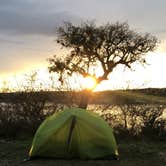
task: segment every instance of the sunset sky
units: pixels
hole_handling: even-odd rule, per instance
[[[123,22],[127,21],[131,28],[139,32],[148,32],[157,37],[160,41],[158,48],[154,53],[149,53],[147,59],[148,65],[144,67],[137,65],[133,68],[133,71],[125,70],[120,67],[114,70],[112,74],[110,74],[110,80],[102,83],[97,89],[110,89],[125,88],[128,86],[135,88],[154,87],[166,87],[166,78],[165,74],[166,70],[166,0],[0,0],[0,77],[1,85],[4,80],[10,80],[10,77],[22,75],[20,74],[28,73],[33,70],[38,70],[46,76],[48,63],[46,59],[55,54],[64,54],[60,47],[55,43],[56,36],[55,29],[65,21],[69,21],[75,24],[78,24],[84,21],[93,20],[99,25],[109,22],[111,23],[116,21]]]

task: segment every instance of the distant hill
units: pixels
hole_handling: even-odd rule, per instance
[[[140,104],[144,103],[161,104],[166,104],[166,88],[160,88],[162,89],[154,88],[148,88],[146,89],[140,89],[120,90],[114,90],[95,92],[93,93],[90,100],[90,103],[95,104],[102,104],[106,103],[119,104],[129,103]],[[79,101],[80,93],[81,92],[63,91],[43,91],[41,92],[30,92],[28,93],[24,92],[4,93],[0,93],[0,102],[18,102],[21,100],[23,101],[24,99],[34,97],[35,99],[42,100],[46,100],[50,102],[63,103],[69,102],[70,100],[74,98]]]
[[[108,91],[96,92],[93,96],[93,97],[92,101],[95,103],[100,103],[122,104],[158,104],[166,104],[166,94],[162,93],[164,92],[161,93],[158,91],[154,93],[151,90],[153,89],[136,89],[132,90],[124,90]]]
[[[136,89],[126,90],[132,92],[143,93],[148,95],[161,96],[166,97],[166,88],[147,88],[143,89]]]

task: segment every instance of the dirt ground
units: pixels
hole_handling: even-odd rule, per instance
[[[120,159],[118,160],[67,160],[45,159],[38,159],[26,162],[22,161],[27,158],[32,139],[20,140],[9,141],[0,139],[0,166],[165,166],[166,164],[166,143],[163,141],[156,141],[158,142],[150,141],[124,141],[120,143],[119,142],[119,147]]]

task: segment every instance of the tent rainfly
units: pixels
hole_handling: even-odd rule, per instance
[[[65,159],[71,159],[75,158],[84,159],[96,159],[118,157],[118,152],[116,142],[113,133],[113,131],[109,125],[100,117],[94,113],[83,109],[77,108],[73,108],[71,109],[67,109],[61,112],[54,114],[48,118],[41,124],[36,133],[33,140],[31,148],[29,154],[30,158],[41,157],[49,157]]]

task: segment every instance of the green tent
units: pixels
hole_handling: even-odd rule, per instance
[[[106,122],[102,118],[91,112],[83,109],[77,108],[73,108],[71,109],[67,109],[61,112],[55,114],[48,118],[41,124],[36,133],[33,140],[31,148],[29,154],[31,158],[36,157],[46,157],[63,158],[67,159],[74,158],[87,159],[91,159],[113,157],[117,156],[118,154],[116,142],[112,130]]]

